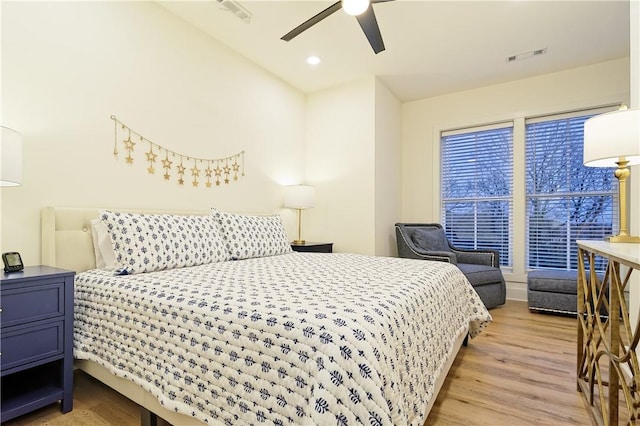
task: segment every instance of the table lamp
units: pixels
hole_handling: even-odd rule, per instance
[[[305,240],[301,239],[301,210],[315,207],[315,187],[304,185],[291,185],[284,188],[284,207],[289,208],[297,209],[298,234],[297,239],[293,241],[293,244],[298,245],[305,245]]]
[[[584,128],[584,151],[583,162],[585,166],[594,167],[617,167],[614,173],[619,183],[619,217],[620,225],[618,234],[607,239],[611,243],[640,243],[640,237],[629,235],[627,209],[627,181],[630,175],[629,166],[640,164],[640,109],[627,109],[624,105],[620,110],[595,116],[585,121]],[[640,219],[637,215],[635,219]]]

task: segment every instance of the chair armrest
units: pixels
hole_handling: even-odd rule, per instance
[[[457,264],[457,260],[456,256],[453,252],[435,251],[428,251],[417,249],[411,249],[403,253],[404,254],[398,257],[424,260],[441,261],[454,264]]]
[[[457,260],[457,256],[453,252],[439,251],[426,251],[417,249],[417,254],[421,256],[420,258],[426,260],[430,260],[447,262],[456,265],[458,261]]]
[[[405,258],[425,260],[440,261],[457,264],[456,256],[453,252],[441,251],[427,251],[418,247],[397,228],[396,229],[396,233],[398,244],[398,256],[401,258]]]
[[[485,265],[500,268],[499,257],[499,252],[496,250],[471,250],[456,248],[452,247],[452,251],[456,254],[459,263],[474,264]]]

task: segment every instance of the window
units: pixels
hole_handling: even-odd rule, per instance
[[[520,276],[530,269],[550,269],[577,270],[577,239],[601,240],[617,232],[613,227],[618,223],[617,184],[612,168],[583,167],[583,124],[588,118],[615,109],[608,107],[558,115],[533,118],[517,118],[514,122],[441,132],[441,220],[450,241],[458,247],[472,249],[495,249],[499,251],[501,266],[513,267],[513,273]],[[514,196],[514,178],[518,185]]]
[[[458,247],[472,249],[497,249],[500,253],[500,264],[511,266],[512,193],[513,153],[513,130],[511,124],[442,133],[441,155],[442,173],[441,183],[442,209],[442,222],[449,240]]]
[[[526,121],[526,158],[527,268],[534,269],[543,268],[577,270],[577,239],[601,239],[613,233],[613,223],[617,223],[617,183],[612,169],[588,167],[583,166],[583,125],[588,118],[603,111],[585,113]]]

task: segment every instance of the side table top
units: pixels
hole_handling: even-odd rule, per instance
[[[628,264],[636,269],[640,269],[640,244],[632,243],[613,243],[602,240],[578,240],[577,245],[581,248],[603,256],[610,257],[616,259],[622,263]]]
[[[334,243],[328,242],[315,242],[307,241],[303,244],[296,244],[292,242],[291,243],[292,246],[314,246],[327,245],[331,245]]]
[[[2,272],[2,282],[5,283],[22,281],[38,277],[39,278],[57,275],[75,275],[74,271],[58,268],[42,265],[36,266],[27,266],[22,271],[12,272]]]

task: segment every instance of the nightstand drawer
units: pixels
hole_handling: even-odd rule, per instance
[[[0,316],[2,328],[27,322],[40,320],[64,315],[64,292],[65,290],[64,281],[49,284],[3,290],[0,302],[2,309]]]
[[[1,352],[0,359],[0,365],[3,373],[7,370],[17,366],[21,366],[58,355],[62,354],[64,350],[64,335],[63,320],[57,321],[41,321],[22,326],[18,326],[7,328],[3,328],[2,332],[0,348]]]

